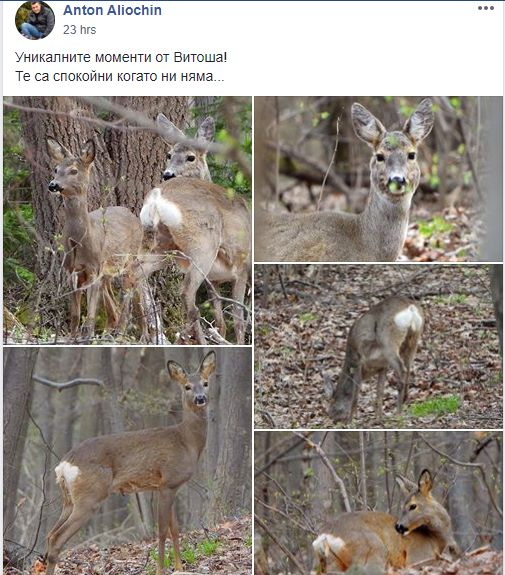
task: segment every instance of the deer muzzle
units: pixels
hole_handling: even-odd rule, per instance
[[[164,181],[166,181],[176,177],[176,174],[170,170],[165,170],[162,175]]]
[[[207,398],[205,394],[199,394],[194,397],[194,401],[195,405],[203,406],[204,405],[207,403]]]
[[[58,182],[57,182],[53,180],[48,184],[48,188],[50,192],[55,194],[60,193],[64,190],[63,189]]]
[[[403,535],[407,533],[408,532],[408,528],[403,525],[404,524],[396,523],[395,526],[396,531],[400,534]]]
[[[405,190],[406,185],[406,181],[405,177],[401,176],[394,176],[388,179],[388,189],[390,193],[395,194],[402,194]]]

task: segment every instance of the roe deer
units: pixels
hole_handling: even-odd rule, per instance
[[[87,303],[87,316],[81,332],[86,338],[94,335],[96,313],[100,295],[102,295],[107,315],[107,326],[111,328],[117,327],[119,317],[111,285],[112,278],[127,274],[142,245],[143,230],[140,221],[128,208],[117,206],[101,208],[88,213],[87,198],[91,169],[95,156],[95,146],[93,140],[88,140],[78,155],[74,155],[53,138],[47,138],[49,155],[56,165],[54,176],[48,186],[50,193],[62,195],[65,220],[62,233],[64,256],[63,265],[69,275],[71,294],[70,312],[71,318],[71,338],[77,337],[80,331],[81,301],[82,292],[86,289]]]
[[[46,575],[52,575],[63,546],[92,516],[111,493],[132,493],[142,491],[158,491],[158,546],[157,575],[164,575],[165,541],[169,530],[173,542],[176,570],[182,570],[179,541],[179,532],[174,503],[177,490],[191,478],[196,469],[200,455],[206,443],[207,427],[208,386],[210,377],[216,370],[216,354],[213,350],[205,356],[196,372],[188,374],[184,368],[174,361],[168,361],[167,366],[169,376],[181,386],[183,411],[181,423],[169,427],[127,432],[92,438],[84,441],[65,455],[55,470],[58,484],[62,493],[63,505],[61,516],[48,535],[47,562]]]
[[[328,413],[334,421],[351,421],[357,410],[358,396],[362,382],[378,374],[375,416],[381,420],[383,409],[383,393],[387,370],[392,367],[399,379],[398,390],[398,411],[400,412],[408,396],[409,379],[412,362],[415,355],[424,324],[424,314],[419,304],[402,296],[393,296],[375,305],[357,319],[351,328],[347,341],[345,360],[336,386],[325,376],[325,391],[329,400]]]
[[[360,566],[383,573],[390,568],[403,568],[419,562],[437,558],[445,552],[455,556],[460,555],[460,550],[454,538],[450,516],[441,504],[436,501],[431,494],[433,483],[431,473],[426,469],[421,472],[417,485],[401,477],[396,478],[406,498],[399,519],[387,513],[375,512],[357,512],[343,513],[337,517],[329,531],[318,536],[313,543],[313,549],[317,566],[318,575],[327,574],[328,563],[333,564],[340,571],[345,572],[353,566]]]
[[[147,193],[140,215],[144,229],[155,231],[155,244],[153,251],[159,254],[174,252],[174,259],[185,275],[181,291],[187,318],[187,328],[194,332],[197,343],[204,345],[206,341],[199,320],[199,311],[195,301],[197,290],[206,278],[211,285],[209,292],[213,304],[218,332],[224,338],[226,334],[226,328],[219,291],[220,284],[230,282],[232,286],[232,299],[237,302],[234,306],[234,329],[237,344],[243,343],[245,329],[243,303],[251,265],[251,232],[250,213],[245,200],[212,183],[206,160],[206,153],[191,149],[185,143],[176,143],[168,157],[167,167],[163,175],[165,182]],[[212,119],[207,117],[198,131],[198,140],[209,141],[213,138],[214,127]],[[166,140],[170,141],[170,131],[185,135],[160,113],[157,121],[167,132]],[[161,269],[167,263],[153,260],[152,269]]]
[[[427,137],[433,127],[434,117],[431,99],[424,99],[403,126],[403,130],[388,132],[381,122],[360,104],[354,103],[352,107],[352,121],[356,135],[373,149],[370,165],[370,192],[365,210],[360,215],[340,212],[321,212],[306,214],[288,214],[260,213],[258,217],[257,246],[257,260],[277,262],[284,261],[300,262],[311,261],[395,261],[401,253],[407,231],[410,203],[419,183],[420,171],[417,159],[417,145]]]
[[[187,141],[187,136],[178,128],[163,114],[159,113],[156,120],[158,127],[164,131],[165,135],[164,140],[170,147],[167,157],[167,162],[165,170],[163,172],[163,179],[168,180],[174,177],[183,176],[195,178],[208,181],[212,181],[206,159],[207,149],[200,149],[193,146]],[[215,124],[212,117],[207,117],[198,128],[196,136],[196,140],[203,144],[209,143],[213,140],[215,131]],[[181,141],[174,143],[172,135],[176,135]]]

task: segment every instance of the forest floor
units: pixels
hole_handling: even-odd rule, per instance
[[[422,566],[414,567],[398,570],[390,569],[387,575],[492,575],[501,575],[503,567],[503,553],[494,551],[487,548],[481,548],[466,554],[456,561],[452,562],[443,560],[431,561]]]
[[[488,266],[482,265],[421,265],[348,265],[316,266],[280,266],[284,284],[284,293],[272,266],[256,266],[255,354],[255,426],[265,428],[334,428],[334,424],[326,412],[327,402],[323,390],[323,375],[335,382],[343,364],[347,336],[352,323],[373,304],[393,294],[400,294],[419,300],[425,312],[425,329],[416,355],[408,402],[401,415],[396,412],[397,394],[394,373],[388,373],[383,405],[384,417],[381,422],[374,416],[376,379],[364,382],[359,396],[357,416],[348,427],[361,428],[502,428],[502,381],[500,349],[489,285]],[[268,267],[270,271],[267,288],[265,282]]]
[[[184,567],[184,571],[173,571],[173,567],[167,563],[167,572],[173,575],[186,573],[197,574],[250,575],[252,568],[252,549],[251,516],[244,517],[227,521],[209,530],[198,530],[181,534],[181,545]],[[151,540],[143,542],[127,543],[102,549],[95,545],[88,547],[81,546],[63,553],[57,568],[57,575],[156,575],[156,558],[157,540]],[[37,561],[29,575],[41,574],[45,573],[45,566]],[[3,570],[5,575],[20,575],[21,571],[8,567]],[[167,540],[167,549],[172,547]]]

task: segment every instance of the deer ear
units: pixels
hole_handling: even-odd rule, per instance
[[[171,378],[181,384],[185,384],[186,382],[187,376],[186,372],[183,367],[176,362],[171,360],[167,361],[167,370]]]
[[[95,158],[95,154],[96,150],[94,141],[91,139],[86,142],[81,150],[80,157],[81,160],[85,166],[89,166],[93,162]]]
[[[417,490],[417,485],[413,482],[405,477],[399,475],[395,475],[395,480],[400,489],[405,496],[407,496],[414,491]]]
[[[351,108],[351,112],[353,127],[357,137],[369,145],[374,148],[380,143],[386,132],[386,130],[382,123],[362,105],[358,103],[354,103]]]
[[[206,379],[215,371],[216,367],[216,354],[214,351],[210,351],[204,358],[201,363],[199,370],[202,377]]]
[[[425,98],[420,103],[416,109],[404,125],[403,131],[417,144],[428,136],[433,127],[434,121],[433,105],[430,98]]]
[[[162,137],[164,141],[170,145],[174,144],[171,134],[175,134],[176,136],[184,138],[185,137],[184,133],[171,122],[163,113],[159,113],[156,119],[156,123],[158,127],[163,133]]]
[[[62,145],[54,139],[48,136],[47,140],[47,147],[49,155],[53,161],[57,164],[61,163],[65,158],[71,155],[69,151]]]
[[[425,497],[429,495],[432,489],[433,485],[433,481],[432,476],[429,470],[425,469],[421,473],[418,482],[418,488],[420,493]]]
[[[209,116],[204,120],[198,129],[196,139],[206,141],[210,143],[213,139],[215,134],[215,123],[213,118]]]

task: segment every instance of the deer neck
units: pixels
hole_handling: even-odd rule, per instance
[[[413,194],[407,193],[396,201],[391,201],[372,186],[368,203],[365,209],[359,216],[363,241],[366,252],[372,255],[371,259],[378,261],[395,261],[400,253],[404,242],[407,230],[410,204]]]
[[[81,245],[90,237],[91,223],[88,211],[87,200],[85,196],[73,196],[75,197],[65,198],[64,204],[65,220],[65,235],[67,240],[74,244]]]
[[[198,413],[186,407],[183,412],[183,418],[180,425],[180,429],[188,444],[193,446],[199,457],[205,445],[207,434],[207,408],[203,409]]]

